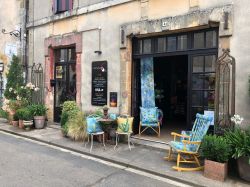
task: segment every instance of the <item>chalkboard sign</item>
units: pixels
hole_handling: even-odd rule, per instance
[[[92,97],[91,101],[92,105],[96,106],[100,106],[107,105],[107,66],[107,61],[95,61],[97,62],[92,62]]]

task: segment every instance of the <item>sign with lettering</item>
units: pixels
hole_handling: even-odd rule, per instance
[[[92,62],[92,94],[91,101],[92,105],[96,106],[100,106],[107,105],[107,67],[107,61],[94,61],[96,62]]]

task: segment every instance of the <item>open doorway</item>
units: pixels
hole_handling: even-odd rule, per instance
[[[187,54],[182,56],[178,56],[160,57],[154,58],[154,70],[155,92],[155,98],[156,106],[163,111],[164,116],[162,125],[161,130],[161,136],[165,142],[171,131],[181,132],[179,131],[186,129],[187,123],[187,98],[188,76],[188,58]]]

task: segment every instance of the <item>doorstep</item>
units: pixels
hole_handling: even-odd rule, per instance
[[[52,128],[48,127],[44,129],[37,129],[30,131],[25,131],[12,126],[5,123],[0,123],[0,131],[10,133],[19,136],[34,140],[52,145],[66,149],[83,154],[91,156],[127,167],[150,173],[159,176],[181,182],[188,185],[195,186],[231,187],[238,186],[250,186],[238,180],[234,180],[229,178],[224,182],[215,181],[204,177],[202,171],[190,172],[178,172],[172,169],[176,162],[169,162],[164,160],[163,158],[166,154],[166,150],[160,149],[155,149],[148,146],[135,145],[131,152],[129,150],[127,144],[119,144],[118,148],[114,150],[114,145],[107,145],[104,151],[101,143],[95,142],[93,148],[92,153],[89,152],[89,147],[84,147],[82,142],[75,142],[69,139],[62,136],[60,129],[56,128]]]

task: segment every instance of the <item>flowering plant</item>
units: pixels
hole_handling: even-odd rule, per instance
[[[231,121],[234,122],[235,125],[241,125],[242,121],[243,123],[244,118],[239,115],[235,114],[232,118],[231,116]]]

